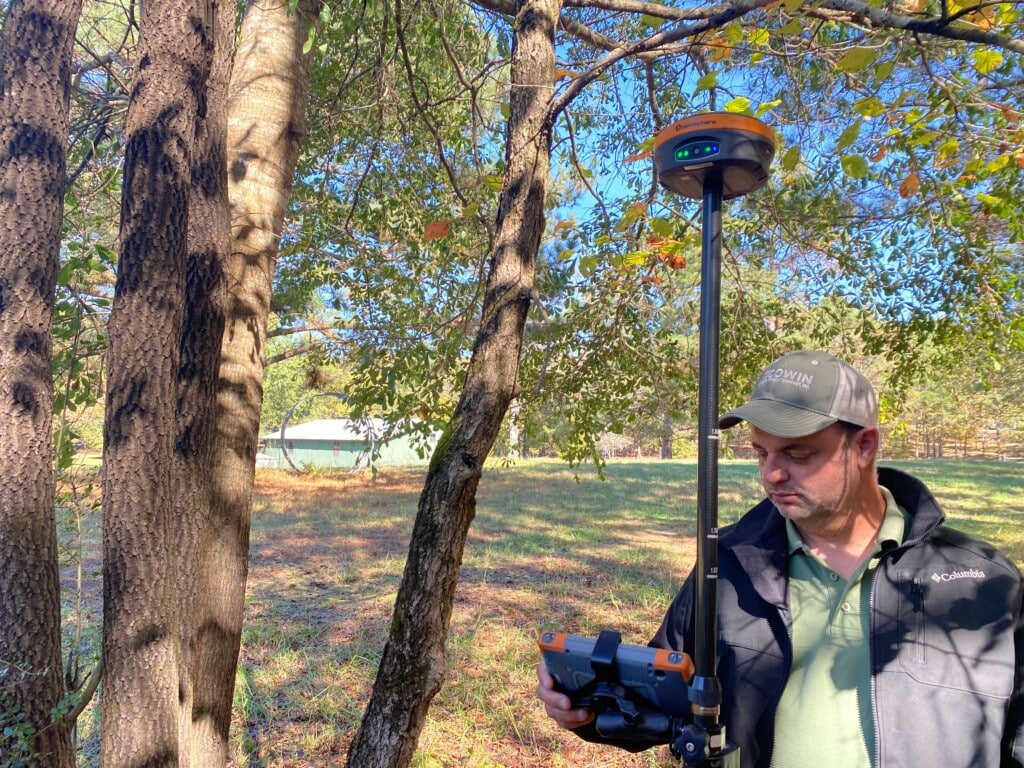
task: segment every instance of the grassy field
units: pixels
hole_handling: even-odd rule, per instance
[[[528,461],[511,467],[489,466],[479,487],[477,516],[468,538],[448,647],[449,671],[446,683],[434,702],[413,764],[419,768],[513,768],[575,766],[630,768],[678,765],[659,750],[634,755],[585,743],[551,725],[534,698],[537,633],[551,627],[592,635],[605,628],[620,629],[626,642],[645,643],[658,625],[667,602],[690,569],[695,556],[696,466],[691,462],[655,461],[610,463],[604,482],[588,467],[575,472],[559,462]],[[366,475],[299,477],[270,471],[257,474],[247,615],[235,702],[232,760],[236,768],[300,768],[341,765],[373,682],[403,565],[424,470],[385,470],[373,481]],[[930,485],[955,525],[992,541],[1024,564],[1024,472],[1019,465],[971,462],[917,462],[903,465]],[[760,494],[754,463],[737,461],[720,464],[720,516],[723,524],[737,518]]]
[[[433,704],[414,764],[420,768],[526,766],[666,766],[674,763],[658,750],[637,756],[589,745],[551,726],[533,698],[537,632],[548,627],[594,635],[602,628],[619,628],[627,642],[645,643],[660,621],[667,600],[693,565],[697,476],[692,462],[632,462],[609,464],[604,482],[589,468],[576,473],[558,462],[524,462],[514,467],[489,467],[480,486],[477,515],[468,540],[450,636],[448,681]],[[261,474],[255,514],[248,618],[238,687],[234,758],[237,766],[316,766],[340,764],[370,690],[390,617],[423,474],[388,470],[372,484],[366,476],[299,479],[281,474]],[[1024,562],[1024,475],[1018,465],[920,461],[908,466],[933,488],[958,526],[994,541],[1019,562]],[[759,494],[752,462],[731,462],[720,465],[720,515],[723,523],[737,518]]]

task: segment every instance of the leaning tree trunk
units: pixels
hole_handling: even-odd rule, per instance
[[[78,0],[26,0],[10,2],[3,29],[0,92],[0,424],[0,628],[0,759],[34,756],[29,763],[44,768],[73,766],[74,754],[66,723],[51,723],[51,711],[63,696],[60,624],[60,599],[51,440],[53,399],[52,354],[52,317],[61,238],[69,105],[71,52],[82,1]]]
[[[204,105],[212,48],[210,24],[215,0],[148,0],[142,19],[140,53],[128,111],[118,270],[109,333],[103,467],[103,666],[101,764],[104,768],[179,768],[179,717],[177,547],[172,517],[175,510],[171,472],[176,433],[176,408],[186,264],[189,189],[197,118]]]
[[[515,393],[526,318],[532,294],[536,259],[544,224],[544,206],[549,172],[554,61],[554,33],[559,11],[559,0],[526,0],[519,7],[515,25],[505,173],[481,322],[460,400],[432,458],[420,499],[406,565],[395,606],[392,623],[369,705],[348,756],[349,768],[402,768],[410,763],[431,701],[441,686],[445,669],[444,649],[465,541],[475,512],[475,495],[484,462],[493,445],[505,413]]]
[[[261,406],[265,340],[273,273],[304,126],[312,57],[302,51],[310,25],[318,21],[322,0],[300,0],[296,13],[278,0],[256,0],[248,6],[232,70],[228,104],[227,157],[231,223],[233,242],[227,268],[227,314],[221,346],[214,428],[209,528],[200,555],[197,589],[202,598],[198,604],[191,758],[193,768],[220,768],[226,763],[236,667],[240,646],[249,550],[250,511]]]

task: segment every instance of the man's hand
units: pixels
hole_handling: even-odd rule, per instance
[[[555,681],[542,660],[537,667],[538,684],[537,689],[537,696],[544,705],[548,715],[563,728],[570,729],[578,728],[592,721],[595,716],[592,711],[582,708],[573,708],[570,698],[566,695],[555,690]]]

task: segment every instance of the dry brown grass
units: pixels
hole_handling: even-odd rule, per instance
[[[553,465],[532,480],[545,486],[523,490],[521,470],[491,470],[478,495],[478,514],[470,534],[453,612],[447,681],[433,703],[414,763],[421,768],[527,766],[649,767],[674,764],[665,753],[632,754],[585,743],[553,726],[534,698],[537,632],[547,626],[587,632],[606,626],[618,628],[630,642],[645,642],[660,620],[664,599],[689,567],[691,541],[629,523],[630,509],[621,510],[616,521],[603,512],[590,520],[599,534],[575,529],[589,513],[587,498],[608,489],[591,476],[578,484],[564,467]],[[384,643],[423,478],[422,472],[387,470],[374,481],[366,474],[326,478],[260,473],[255,507],[247,622],[236,700],[234,765],[282,768],[340,765],[371,690],[377,662]],[[536,504],[551,508],[547,514],[531,514]]]
[[[625,462],[609,465],[607,483],[588,470],[576,473],[558,462],[523,462],[517,467],[488,466],[477,496],[478,511],[467,542],[448,644],[449,669],[445,685],[433,702],[413,765],[417,768],[632,768],[677,766],[662,749],[636,755],[586,743],[552,725],[534,698],[537,632],[556,628],[591,635],[604,628],[620,629],[626,641],[644,643],[657,627],[666,603],[693,563],[696,503],[695,466],[681,462]],[[425,470],[385,470],[378,475],[301,476],[262,470],[257,476],[245,629],[236,689],[231,755],[233,768],[310,768],[341,765],[371,691],[405,557]],[[1024,562],[1024,478],[1017,467],[993,463],[920,462],[906,466],[929,484],[957,526],[993,541],[1019,562]],[[750,462],[720,465],[720,514],[723,524],[734,519],[760,494]],[[87,523],[85,624],[99,626],[99,520]],[[94,705],[82,720],[80,766],[95,766],[98,716]]]

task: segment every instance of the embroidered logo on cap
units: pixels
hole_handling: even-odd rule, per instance
[[[803,372],[784,368],[776,368],[767,370],[760,378],[759,383],[778,382],[783,382],[793,384],[805,389],[809,389],[813,386],[814,376]]]

